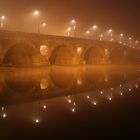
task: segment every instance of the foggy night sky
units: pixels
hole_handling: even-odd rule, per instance
[[[41,21],[46,21],[48,25],[48,33],[53,34],[63,34],[64,31],[67,26],[68,22],[72,19],[76,19],[78,28],[79,28],[79,32],[81,31],[83,32],[93,25],[96,24],[100,27],[107,30],[107,29],[111,28],[118,33],[122,32],[132,36],[140,40],[140,0],[0,0],[0,15],[4,15],[3,14],[7,16],[7,23],[6,28],[10,30],[15,30],[24,31],[35,32],[36,24],[35,26],[36,21],[35,17],[32,16],[32,12],[37,9],[42,12],[41,17]]]

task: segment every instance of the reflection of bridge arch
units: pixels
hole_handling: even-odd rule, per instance
[[[32,58],[34,54],[34,49],[33,45],[25,43],[20,43],[16,44],[10,47],[5,54],[3,60],[3,64],[5,65],[20,66],[30,66],[28,65],[32,64]]]
[[[51,68],[50,74],[49,74],[51,81],[56,88],[63,89],[68,89],[72,87],[75,81],[76,76],[77,72],[75,69],[71,70],[69,69],[65,70],[65,68],[56,68],[58,69],[54,68]]]
[[[76,57],[75,52],[72,47],[69,47],[61,45],[62,46],[59,46],[55,48],[54,49],[51,54],[49,60],[50,64],[55,65],[72,65],[76,64]]]
[[[99,47],[95,47],[97,46],[93,47],[90,47],[85,51],[83,55],[83,59],[85,62],[85,64],[101,64],[104,57],[104,49],[102,49]]]
[[[6,89],[7,89],[15,93],[23,93],[25,97],[25,93],[26,95],[30,95],[30,93],[32,93],[35,89],[36,82],[32,82],[28,79],[33,79],[31,78],[33,77],[28,75],[27,77],[23,74],[25,73],[19,73],[21,74],[15,73],[7,73],[7,75],[5,75],[5,81]]]

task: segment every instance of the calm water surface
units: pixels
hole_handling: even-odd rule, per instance
[[[0,73],[0,140],[13,139],[86,139],[113,139],[117,138],[121,139],[122,137],[127,138],[139,136],[140,130],[140,66],[96,66],[74,67],[61,67],[51,66],[53,67],[39,68],[1,68]]]

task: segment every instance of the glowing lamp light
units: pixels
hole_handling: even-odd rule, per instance
[[[102,33],[99,37],[100,37],[100,40],[101,42],[104,36]]]
[[[88,100],[90,97],[90,96],[86,96]]]
[[[1,19],[4,20],[7,18],[5,16],[1,16]]]
[[[101,96],[103,93],[103,91],[100,91]]]
[[[8,116],[4,113],[3,115],[2,113],[2,117],[5,118]]]
[[[112,97],[108,97],[109,101],[113,100],[112,99]]]
[[[46,109],[48,107],[45,105],[43,105],[43,109]]]
[[[124,37],[124,34],[122,33],[118,36],[120,36],[120,38]]]
[[[136,88],[138,88],[138,85],[135,85]]]
[[[110,29],[109,28],[108,33],[112,33],[112,31],[114,30]]]
[[[76,20],[74,19],[73,18],[71,22],[73,23],[71,24],[76,24]]]
[[[95,25],[91,28],[94,30],[97,29],[97,25]]]
[[[72,102],[70,98],[68,101],[70,104]]]
[[[96,107],[97,103],[96,100],[95,102],[94,100],[93,105],[95,105]]]
[[[35,123],[39,124],[38,123],[41,121],[39,119],[35,119]]]
[[[4,111],[5,107],[3,105],[1,109],[3,110],[1,111]]]
[[[103,50],[105,51],[105,56],[108,56],[109,52],[109,50],[107,49]],[[107,75],[107,77],[108,77],[108,76]]]
[[[38,16],[39,15],[39,11],[37,10],[35,10],[34,13],[34,15]]]
[[[75,108],[72,108],[72,109],[73,114],[76,110]]]
[[[46,27],[47,24],[44,22],[43,24],[42,22],[42,27]]]
[[[133,89],[129,88],[129,92],[133,91],[131,90]]]
[[[86,30],[86,34],[89,35],[90,33],[89,29],[87,32]]]
[[[67,31],[71,31],[72,30],[70,26],[69,28],[68,26]]]

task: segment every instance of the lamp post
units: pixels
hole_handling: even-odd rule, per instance
[[[0,22],[0,27],[1,29],[4,28],[4,22],[6,18],[4,15],[2,17],[1,15]]]
[[[44,21],[41,25],[42,29],[42,33],[44,31],[45,34],[45,30],[47,25]],[[43,31],[43,29],[44,29],[44,30]]]
[[[40,16],[39,18],[40,12],[37,10],[35,10],[33,14],[38,18],[37,21],[37,31],[40,35]]]
[[[124,34],[122,32],[119,36],[119,41],[118,39],[120,45],[121,44],[122,44],[124,40]]]
[[[99,37],[99,40],[102,41],[104,36],[102,33]]]
[[[67,29],[67,36],[70,37],[70,33],[72,29],[73,28],[69,27]]]
[[[110,29],[107,31],[109,36],[109,41],[112,41],[113,34],[113,30],[111,29]]]
[[[98,28],[98,26],[97,25],[93,25],[91,29],[93,32],[93,39],[97,39],[97,32],[96,32]]]
[[[74,33],[74,37],[76,37],[76,20],[74,19],[71,20],[72,28]]]
[[[128,40],[129,46],[132,47],[132,37],[129,37]]]

